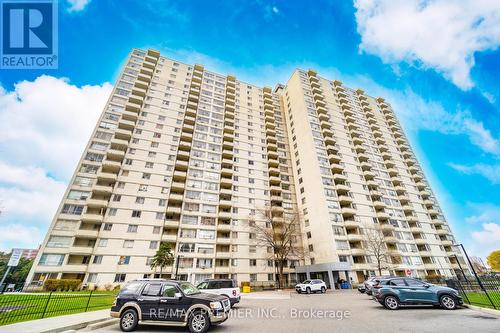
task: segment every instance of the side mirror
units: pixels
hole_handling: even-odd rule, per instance
[[[174,296],[176,299],[181,299],[182,297],[182,293],[178,292],[176,292]]]

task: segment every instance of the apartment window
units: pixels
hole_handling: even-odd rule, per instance
[[[116,208],[109,208],[107,212],[108,216],[116,216],[117,210]]]
[[[257,260],[255,259],[250,259],[249,262],[249,266],[253,267],[257,266]]]
[[[108,239],[99,239],[98,243],[98,247],[106,247],[108,243]]]
[[[136,233],[138,230],[138,225],[129,225],[127,231],[127,232],[132,233]]]
[[[125,240],[123,244],[123,248],[133,248],[134,242],[134,240]]]
[[[47,243],[46,247],[57,248],[66,248],[70,246],[72,239],[72,237],[64,236],[50,236],[50,237]]]
[[[107,231],[111,231],[113,224],[111,223],[105,223],[103,227],[103,230]]]
[[[62,265],[64,261],[65,255],[61,254],[45,254],[44,252],[40,258],[39,265],[42,266],[60,266]]]
[[[97,282],[97,278],[98,274],[94,273],[90,273],[88,276],[87,281],[87,283],[95,283]]]
[[[76,215],[81,215],[83,211],[83,206],[79,205],[65,204],[62,209],[61,213],[65,214]]]
[[[143,197],[136,197],[135,203],[138,204],[144,204],[145,200],[145,198]]]
[[[92,263],[95,264],[101,264],[102,262],[103,256],[99,255],[95,255],[97,256],[94,256]]]
[[[158,245],[158,241],[151,241],[149,247],[149,249],[156,249]]]
[[[159,234],[161,230],[162,229],[158,226],[154,226],[153,229],[153,234]]]
[[[132,213],[132,217],[136,218],[140,218],[141,216],[141,211],[137,210],[133,210]]]
[[[115,283],[120,283],[125,282],[126,278],[126,274],[116,274],[114,280]]]

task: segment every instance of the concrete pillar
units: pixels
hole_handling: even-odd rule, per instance
[[[332,272],[331,270],[328,270],[328,277],[331,289],[334,290],[335,288],[335,283]]]
[[[310,278],[310,273],[307,269],[306,271],[306,279],[309,280]]]

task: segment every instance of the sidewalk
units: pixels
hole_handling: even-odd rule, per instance
[[[294,291],[291,289],[285,289],[284,290],[280,290],[258,291],[253,291],[250,293],[242,293],[240,294],[242,299],[271,299],[269,300],[276,299],[290,299],[290,293]]]
[[[5,333],[56,333],[68,330],[74,330],[83,328],[90,324],[111,318],[109,309],[101,310],[81,313],[47,318],[23,322],[2,326],[0,326],[0,332]]]

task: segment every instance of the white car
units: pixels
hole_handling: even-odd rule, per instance
[[[237,282],[231,279],[207,279],[200,283],[197,287],[202,292],[217,294],[225,296],[229,298],[231,307],[236,303],[240,302],[240,290],[237,285]]]
[[[296,285],[295,288],[296,290],[299,294],[304,292],[308,294],[312,293],[313,292],[318,292],[325,293],[327,289],[326,283],[323,281],[318,279],[314,279],[312,280],[307,280],[303,282]]]

